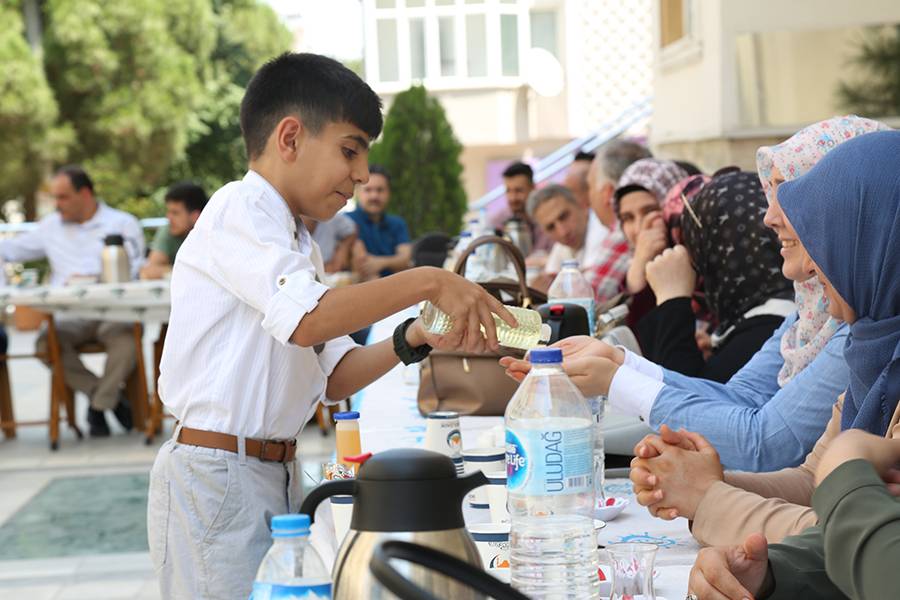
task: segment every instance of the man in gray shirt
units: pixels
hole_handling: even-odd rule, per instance
[[[355,223],[348,217],[341,213],[337,213],[331,220],[319,222],[304,217],[303,221],[313,239],[319,246],[326,273],[333,273],[350,270],[350,259],[353,242],[357,239],[357,231]]]

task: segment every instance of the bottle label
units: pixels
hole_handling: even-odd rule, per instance
[[[587,492],[592,489],[593,450],[590,426],[564,429],[506,429],[507,490],[522,494],[539,495],[569,494]]]
[[[331,582],[307,585],[284,585],[260,582],[254,582],[250,600],[330,600],[332,596],[331,593]]]

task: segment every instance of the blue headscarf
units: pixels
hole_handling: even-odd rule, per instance
[[[778,200],[807,251],[840,295],[856,313],[858,319],[851,326],[844,353],[850,372],[850,384],[843,404],[842,429],[857,428],[878,434],[885,434],[900,396],[900,131],[883,131],[860,136],[845,142],[827,154],[805,175],[778,186]]]

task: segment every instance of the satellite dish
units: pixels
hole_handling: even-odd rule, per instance
[[[556,97],[563,91],[565,83],[564,70],[558,59],[546,49],[534,47],[528,51],[526,59],[526,83],[541,97]]]

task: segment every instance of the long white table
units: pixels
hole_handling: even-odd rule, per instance
[[[84,283],[58,287],[42,286],[29,288],[13,287],[0,287],[0,306],[10,305],[25,306],[52,315],[54,319],[76,318],[81,319],[111,321],[134,324],[138,366],[152,382],[154,391],[156,384],[156,358],[161,348],[160,332],[162,325],[168,321],[170,312],[170,284],[168,280],[134,281],[117,284]],[[159,427],[162,416],[162,405],[155,396],[151,402],[144,385],[142,403],[147,407],[141,414],[148,417],[145,431],[147,444],[151,442]],[[58,425],[51,424],[51,448],[57,447]],[[55,366],[56,375],[61,377],[61,367]],[[155,344],[143,340],[157,340]],[[151,365],[148,374],[146,365]]]
[[[628,498],[631,502],[621,515],[609,522],[599,533],[599,543],[604,546],[620,542],[648,542],[660,546],[656,558],[657,575],[655,579],[657,594],[669,600],[680,600],[686,596],[689,571],[700,548],[689,532],[686,519],[665,521],[653,517],[637,503],[628,479],[613,479],[606,482],[607,495]],[[353,400],[354,409],[360,412],[361,443],[364,451],[377,452],[398,447],[422,447],[424,441],[425,419],[419,414],[416,404],[419,371],[415,365],[407,367],[400,365],[355,396]],[[485,431],[503,423],[502,417],[461,417],[463,447],[476,445],[478,437]],[[373,327],[370,340],[377,341],[387,338],[399,322],[417,313],[413,310],[409,310],[384,321]],[[467,519],[472,520],[472,513],[467,511]]]

